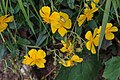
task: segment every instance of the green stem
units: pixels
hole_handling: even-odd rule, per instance
[[[43,26],[47,32],[50,37],[52,38],[52,37],[47,29],[40,16],[38,13],[38,12],[35,7],[32,1],[33,0],[30,0],[30,2],[34,10],[38,17],[40,21],[43,25]]]
[[[7,28],[7,30],[10,35],[16,44],[16,40],[10,30]]]
[[[4,38],[1,32],[0,35],[7,49],[11,52],[12,52],[9,47],[8,47]]]

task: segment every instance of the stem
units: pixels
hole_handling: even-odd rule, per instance
[[[10,35],[16,44],[16,40],[13,35],[11,31],[7,28],[7,30]]]
[[[1,32],[0,35],[4,43],[5,43],[5,40]]]
[[[8,47],[4,38],[1,32],[0,35],[3,41],[6,46],[7,49],[11,52],[12,52],[9,47]]]

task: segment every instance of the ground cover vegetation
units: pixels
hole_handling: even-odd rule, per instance
[[[0,3],[0,79],[3,80],[120,80],[120,20],[120,5],[119,7],[120,1],[118,0],[1,0]]]

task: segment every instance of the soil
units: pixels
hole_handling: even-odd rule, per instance
[[[3,66],[3,64],[4,63],[0,62],[0,80],[19,80],[19,76],[16,74],[12,72],[13,71],[7,68],[6,71]]]

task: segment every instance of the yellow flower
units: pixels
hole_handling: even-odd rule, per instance
[[[66,67],[69,67],[74,65],[74,64],[71,60],[68,60],[64,61],[60,61],[59,63]]]
[[[105,38],[106,40],[110,40],[114,39],[114,34],[111,32],[117,32],[118,30],[118,28],[117,27],[112,25],[112,23],[107,23],[105,33]],[[100,26],[98,32],[99,33],[100,33],[102,26]]]
[[[0,33],[6,29],[8,25],[7,23],[10,22],[14,21],[13,20],[13,16],[9,16],[8,18],[8,15],[4,15],[6,16],[1,16],[0,19]]]
[[[79,58],[79,56],[75,55],[73,55],[71,59],[72,61],[77,62],[82,62],[83,60],[83,58]]]
[[[95,46],[98,46],[99,39],[99,35],[97,35],[98,31],[98,28],[95,28],[93,35],[92,35],[91,31],[88,31],[85,36],[85,38],[89,41],[86,43],[86,47],[89,51],[90,49],[92,53],[95,54],[96,54],[96,51]]]
[[[60,50],[60,51],[65,52],[72,53],[74,49],[73,50],[73,46],[69,40],[67,40],[69,41],[65,43],[62,39],[61,42],[63,45],[63,46]]]
[[[58,27],[58,33],[63,37],[67,32],[66,28],[67,29],[70,29],[72,24],[70,18],[69,20],[69,16],[65,13],[61,12],[59,12],[60,16],[60,25],[61,25],[59,29]]]
[[[96,8],[96,4],[98,4],[99,0],[93,0],[93,2],[91,2],[91,6],[93,10],[94,9]]]
[[[59,63],[66,67],[74,66],[75,61],[76,62],[80,62],[79,63],[83,61],[83,58],[81,58],[78,56],[74,54],[71,59],[64,61],[60,61]]]
[[[97,8],[95,3],[93,3],[95,2],[98,3],[97,1],[99,0],[94,0],[94,2],[93,1],[91,4],[92,9],[88,8],[90,7],[85,8],[84,13],[83,15],[82,13],[78,19],[77,18],[78,24],[80,27],[85,21],[87,18],[87,21],[92,20],[93,14],[94,12],[98,11],[98,8]]]
[[[46,57],[46,53],[42,50],[38,50],[38,51],[35,49],[31,49],[28,53],[28,55],[24,56],[25,58],[22,63],[25,64],[32,66],[35,65],[39,67],[40,68],[44,68],[45,67],[44,63],[46,63],[46,60],[44,58]]]
[[[58,28],[60,28],[60,23],[59,25],[60,17],[60,16],[58,12],[56,12],[54,11],[51,15],[51,11],[50,7],[46,6],[45,6],[41,8],[39,12],[45,23],[46,21],[47,25],[48,23],[52,25],[51,26],[52,33],[55,33]]]

